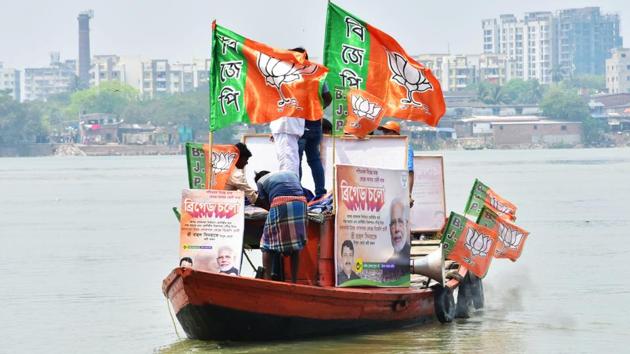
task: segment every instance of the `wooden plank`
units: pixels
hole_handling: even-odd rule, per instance
[[[411,242],[412,246],[435,245],[439,245],[441,242],[441,240],[437,239],[435,240],[412,240]]]

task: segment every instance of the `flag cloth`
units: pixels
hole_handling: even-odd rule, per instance
[[[345,124],[344,132],[360,138],[364,138],[378,127],[384,114],[383,103],[379,98],[364,91],[356,89],[352,89],[347,92],[348,115]]]
[[[477,179],[475,181],[465,208],[465,214],[472,217],[473,220],[477,220],[484,205],[491,207],[498,215],[512,221],[516,220],[516,212],[517,208],[514,204],[500,196],[486,185]]]
[[[495,230],[498,234],[498,240],[497,247],[494,254],[495,258],[507,258],[515,262],[520,256],[529,232],[523,229],[511,222],[501,217],[491,208],[484,206],[477,221],[478,224]]]
[[[210,115],[209,123],[211,132],[236,123],[263,124],[281,117],[298,117],[310,120],[320,120],[323,115],[323,108],[319,93],[328,70],[323,66],[308,61],[304,53],[276,49],[261,43],[253,41],[213,23],[210,71],[209,75]]]
[[[330,75],[326,78],[330,88],[347,87],[362,89],[385,101],[385,116],[415,121],[421,121],[435,127],[445,112],[445,103],[440,84],[430,70],[410,57],[392,37],[337,6],[329,1],[327,14],[324,50],[324,65],[330,69]],[[333,107],[334,112],[339,107]]]
[[[497,246],[497,231],[477,224],[469,220],[463,216],[452,212],[448,220],[446,228],[442,238],[442,242],[446,258],[456,261],[477,276],[483,278],[486,274],[488,270]]]
[[[213,145],[212,150],[213,182],[209,187],[209,177],[206,173],[210,168],[210,159],[208,159],[210,147],[209,144],[193,143],[186,143],[186,152],[188,169],[189,189],[224,189],[227,181],[234,169],[239,156],[239,150],[233,145]]]

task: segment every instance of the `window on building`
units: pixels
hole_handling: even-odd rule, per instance
[[[561,128],[562,131],[566,131],[567,130],[567,126],[566,125],[562,125]]]

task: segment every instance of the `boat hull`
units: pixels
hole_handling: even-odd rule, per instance
[[[197,271],[189,268],[177,268],[163,281],[163,292],[173,305],[177,318],[190,339],[248,341],[305,338],[322,335],[336,335],[385,328],[394,328],[427,322],[435,319],[433,291],[429,289],[399,288],[345,288],[321,287],[270,281]]]

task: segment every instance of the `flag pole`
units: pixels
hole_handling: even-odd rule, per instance
[[[206,171],[206,185],[207,189],[212,189],[214,175],[213,170],[212,154],[213,146],[213,131],[210,127],[208,137],[209,144],[208,161],[207,165],[210,171]],[[212,70],[212,65],[214,65],[213,58],[214,35],[214,31],[216,24],[216,19],[213,19],[211,26],[211,66],[210,70]],[[210,107],[209,112],[209,126],[212,127],[212,107]],[[210,89],[212,84],[212,75],[210,75],[208,80],[209,88]],[[211,105],[211,100],[209,100],[209,105]],[[208,92],[212,92],[211,90]]]

